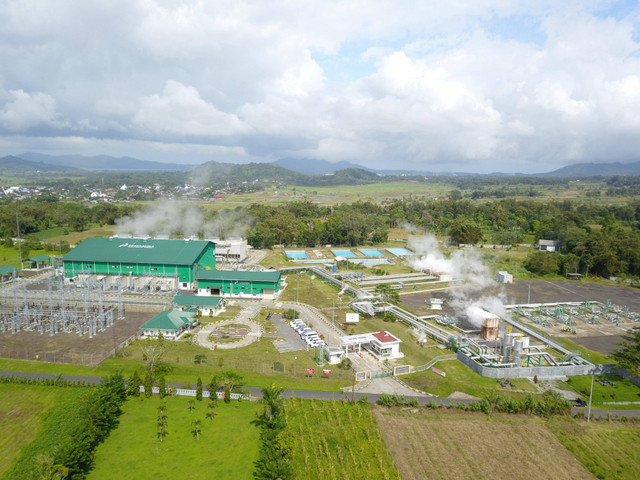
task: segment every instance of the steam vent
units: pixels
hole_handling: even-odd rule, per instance
[[[486,340],[495,340],[498,338],[499,324],[499,317],[490,317],[485,319],[485,323],[482,327],[482,338]]]

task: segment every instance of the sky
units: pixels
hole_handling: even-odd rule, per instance
[[[394,2],[386,0],[228,0],[0,0],[0,156],[30,151],[55,155],[73,154],[127,156],[156,161],[196,164],[211,160],[236,163],[272,161],[282,158],[344,160],[375,168],[435,171],[537,173],[580,162],[627,162],[640,160],[640,5],[639,1],[570,0],[425,0]]]

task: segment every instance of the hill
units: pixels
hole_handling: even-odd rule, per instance
[[[622,163],[618,162],[612,163],[583,163],[573,164],[550,172],[532,175],[534,176],[557,177],[579,177],[602,176],[631,175],[630,176],[640,175],[640,161],[629,163]]]
[[[137,170],[144,171],[187,171],[194,167],[193,165],[166,163],[154,161],[141,160],[133,157],[113,157],[105,155],[88,156],[80,155],[66,155],[56,156],[30,152],[26,152],[18,156],[29,161],[41,162],[45,162],[49,164],[83,169],[88,170],[112,170],[133,171]]]
[[[351,168],[355,168],[365,170],[372,171],[372,169],[346,161],[334,162],[318,159],[311,159],[305,158],[301,159],[291,158],[284,158],[273,162],[274,164],[299,173],[315,175],[322,174],[331,174],[337,171]]]
[[[15,156],[7,156],[0,159],[0,171],[2,175],[11,176],[47,174],[55,173],[58,174],[63,174],[76,175],[81,173],[82,170],[45,163],[41,161],[31,161]]]
[[[270,183],[275,184],[288,184],[304,186],[352,185],[374,183],[380,181],[380,175],[360,168],[349,168],[337,171],[333,174],[315,175],[296,172],[273,163],[261,163],[233,164],[210,161],[196,167],[191,172],[192,182],[205,185],[226,184],[236,184],[244,182],[258,184]]]

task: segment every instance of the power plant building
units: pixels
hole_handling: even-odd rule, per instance
[[[197,270],[215,269],[215,245],[210,241],[157,239],[121,238],[115,237],[107,238],[91,237],[81,243],[63,257],[64,274],[66,278],[72,278],[80,274],[155,277],[177,277],[180,288],[187,289],[193,287]]]
[[[174,288],[193,290],[197,289],[198,295],[208,295],[224,297],[239,297],[250,298],[275,297],[281,287],[281,272],[235,271],[216,270],[216,246],[212,241],[113,237],[107,238],[91,237],[81,243],[63,257],[64,277],[70,282],[79,279],[100,279],[100,277],[123,277],[127,279],[126,285],[143,283],[153,285],[159,281],[173,284]]]

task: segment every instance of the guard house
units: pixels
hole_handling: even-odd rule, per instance
[[[539,239],[539,245],[538,247],[539,251],[544,251],[555,252],[560,250],[560,242],[555,240],[545,240],[541,239],[540,241]]]
[[[223,311],[226,303],[221,297],[215,296],[203,296],[179,295],[172,300],[172,308],[179,311],[188,311],[192,309],[197,311],[198,314],[208,316],[216,316]]]
[[[161,334],[166,339],[176,339],[184,332],[190,330],[196,321],[195,312],[185,311],[163,311],[141,326],[140,329],[144,338],[157,337]]]
[[[358,335],[353,335],[340,337],[341,346],[344,348],[345,355],[351,352],[361,353],[363,347],[380,360],[401,358],[405,356],[400,350],[400,344],[403,341],[386,331],[362,334]]]
[[[275,298],[280,290],[281,286],[281,273],[277,271],[258,272],[248,271],[234,271],[202,270],[197,272],[196,276],[197,284],[197,295],[205,295],[239,298]]]
[[[176,280],[180,289],[191,289],[195,284],[195,276],[198,271],[215,270],[215,245],[208,241],[138,238],[123,238],[113,237],[107,238],[91,237],[81,243],[63,257],[64,275],[66,279],[71,279],[80,274],[154,278],[161,277]]]

